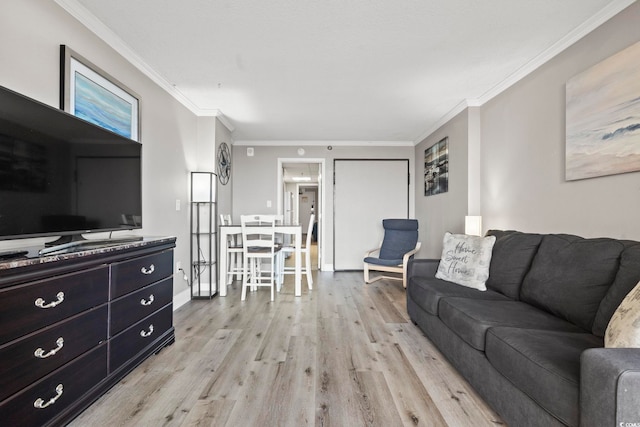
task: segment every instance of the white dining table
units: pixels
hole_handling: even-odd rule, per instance
[[[241,234],[242,230],[240,225],[219,225],[219,248],[218,281],[221,285],[219,291],[219,296],[226,296],[228,284],[226,270],[228,261],[227,256],[226,247],[229,236]],[[277,224],[275,226],[277,234],[283,234],[292,235],[294,241],[295,265],[294,296],[301,296],[301,251],[302,229],[301,225],[283,225]],[[249,227],[249,230],[255,228],[258,232],[260,227],[253,227]]]

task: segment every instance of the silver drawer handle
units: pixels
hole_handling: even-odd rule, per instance
[[[151,336],[154,330],[154,329],[153,325],[150,325],[149,328],[148,332],[144,331],[145,330],[140,331],[140,336],[145,338]]]
[[[42,398],[38,398],[34,403],[34,407],[40,409],[46,408],[47,407],[53,404],[62,396],[63,392],[63,386],[62,384],[58,384],[55,390],[56,392],[56,396],[50,399],[49,401],[45,402]]]
[[[40,348],[36,349],[34,353],[35,356],[42,359],[47,358],[54,355],[62,349],[64,345],[64,339],[60,336],[56,341],[56,348],[55,348],[51,350],[47,353],[46,354],[42,348]]]
[[[52,302],[46,305],[44,299],[40,298],[39,298],[35,301],[35,305],[40,308],[46,309],[48,308],[52,308],[58,305],[64,301],[64,292],[58,292],[56,296],[57,300]]]
[[[141,269],[141,273],[146,275],[150,275],[151,274],[154,272],[155,268],[154,264],[151,264],[148,270],[144,265]]]
[[[140,300],[140,304],[144,306],[148,306],[152,304],[154,301],[154,296],[155,295],[151,294],[148,300],[142,299]]]

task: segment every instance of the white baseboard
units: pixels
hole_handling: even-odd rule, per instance
[[[173,309],[174,311],[181,307],[183,305],[190,301],[191,296],[190,295],[190,290],[188,287],[187,289],[173,296]]]
[[[332,272],[334,271],[334,267],[333,264],[323,264],[321,270],[322,271]]]

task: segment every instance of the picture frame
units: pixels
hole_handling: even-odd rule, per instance
[[[640,65],[640,41],[594,65],[569,79],[565,85],[566,105],[565,181],[571,181],[640,171],[640,79],[638,79],[638,69]]]
[[[424,165],[424,196],[430,196],[448,192],[449,158],[448,141],[448,137],[445,137],[441,140],[425,150]]]
[[[60,45],[60,109],[94,124],[136,141],[140,141],[140,98],[136,93],[77,53],[65,45]]]

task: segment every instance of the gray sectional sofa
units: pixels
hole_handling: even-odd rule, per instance
[[[552,234],[545,235],[493,230],[487,234],[497,236],[493,249],[486,291],[479,291],[434,278],[439,260],[413,259],[408,266],[407,309],[411,319],[438,348],[496,412],[511,426],[640,426],[640,349],[603,349],[603,337],[609,320],[624,297],[640,280],[640,242],[604,238],[586,239],[574,235]]]

